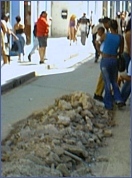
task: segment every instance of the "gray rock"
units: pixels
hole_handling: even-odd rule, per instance
[[[60,171],[64,177],[66,177],[70,176],[70,173],[66,165],[67,164],[59,164],[56,169]]]

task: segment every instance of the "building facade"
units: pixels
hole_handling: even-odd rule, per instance
[[[52,24],[50,30],[50,36],[56,37],[67,36],[67,32],[69,19],[72,14],[76,14],[77,18],[81,17],[84,12],[86,13],[88,18],[90,17],[91,13],[92,10],[93,12],[93,17],[94,23],[97,23],[99,18],[106,16],[113,18],[115,18],[116,12],[121,11],[126,11],[131,12],[131,1],[1,1],[1,12],[10,13],[10,21],[13,27],[15,23],[15,16],[20,15],[22,19],[22,22],[25,23],[27,13],[30,11],[31,13],[31,41],[32,43],[33,35],[32,33],[34,25],[42,10],[43,12],[45,9],[52,18]]]

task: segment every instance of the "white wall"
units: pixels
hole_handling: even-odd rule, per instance
[[[51,30],[51,34],[54,38],[55,37],[67,36],[68,30],[69,19],[72,14],[75,14],[77,17],[77,19],[81,17],[84,12],[86,13],[88,18],[90,18],[90,14],[91,10],[94,12],[93,14],[97,21],[98,21],[98,19],[102,17],[102,1],[97,2],[93,1],[52,1],[51,4],[51,15],[53,19],[52,22]],[[68,11],[68,18],[66,19],[62,19],[61,15],[61,11],[64,9],[67,9]]]
[[[68,19],[62,19],[61,14],[61,10],[65,9],[68,10],[68,14],[69,14],[69,10],[67,9],[69,9],[68,4],[68,0],[67,2],[65,1],[52,1],[51,6],[51,11],[52,21],[51,32],[52,36],[56,36],[60,37],[61,36],[65,36],[67,32],[68,23]]]

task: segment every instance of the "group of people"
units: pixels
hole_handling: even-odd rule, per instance
[[[91,27],[92,30],[92,39],[93,45],[95,49],[95,62],[99,61],[98,60],[99,56],[101,56],[100,67],[101,70],[97,85],[97,87],[94,95],[94,99],[101,101],[103,101],[106,109],[111,110],[113,109],[114,103],[116,103],[118,107],[123,107],[126,103],[127,100],[130,95],[131,91],[131,73],[130,69],[131,63],[131,18],[130,14],[128,15],[129,19],[124,23],[123,19],[123,11],[120,15],[122,20],[121,24],[123,25],[120,32],[119,23],[117,19],[111,19],[107,17],[100,19],[98,25],[93,25],[89,19],[87,18],[85,12],[80,19],[76,20],[76,16],[72,15],[69,20],[68,33],[70,41],[71,46],[71,41],[75,42],[77,39],[76,34],[79,27],[81,31],[81,42],[84,46],[86,42],[86,36],[87,38]],[[1,37],[2,54],[4,63],[10,62],[9,47],[9,38],[12,34],[18,47],[18,59],[20,62],[23,55],[24,57],[24,47],[26,43],[26,39],[24,31],[25,26],[21,22],[20,16],[16,16],[16,23],[13,29],[9,26],[9,16],[3,15],[1,21]],[[50,24],[52,19],[48,19],[48,15],[46,11],[43,11],[35,24],[34,35],[36,42],[36,49],[38,46],[40,59],[39,63],[44,64],[46,59],[45,57]],[[119,54],[123,54],[125,59],[126,69],[126,74],[119,74],[117,64],[117,58]],[[31,61],[31,56],[32,50],[28,57],[29,61]],[[119,81],[123,81],[123,86],[118,84],[122,83]],[[105,90],[104,97],[102,95]]]
[[[116,19],[111,19],[107,17],[102,18],[104,19],[99,19],[99,24],[93,28],[93,43],[95,47],[96,52],[95,53],[95,62],[97,62],[99,56],[101,55],[100,68],[101,71],[100,74],[97,85],[96,90],[93,98],[104,102],[105,108],[112,111],[115,103],[118,107],[122,107],[125,106],[126,102],[129,97],[131,93],[131,40],[131,16],[129,19],[126,24],[124,31],[120,33],[118,32],[119,28],[118,27],[118,23]],[[118,72],[117,57],[121,54],[124,56],[125,62],[126,71],[123,74]],[[122,83],[120,86],[120,81],[124,81]],[[104,93],[104,98],[103,95],[103,91]]]
[[[3,64],[5,64],[10,63],[11,49],[13,47],[13,51],[14,49],[16,53],[15,53],[18,57],[18,61],[21,62],[23,58],[24,61],[24,54],[25,56],[24,48],[27,40],[26,35],[25,25],[21,23],[21,17],[19,16],[16,17],[16,24],[15,22],[13,29],[11,25],[10,26],[9,18],[10,20],[9,14],[2,14],[1,21],[1,46],[2,50]],[[45,11],[43,11],[35,24],[36,26],[36,30],[34,30],[34,38],[36,41],[36,45],[33,50],[32,48],[31,54],[30,52],[28,56],[29,61],[31,61],[31,55],[33,52],[37,47],[39,48],[40,64],[43,64],[45,60],[45,56],[47,44],[47,38],[48,38],[50,22],[48,22],[52,20],[51,17],[49,21],[47,18],[47,12]],[[12,47],[10,46],[10,40],[12,35],[14,37],[13,42]]]
[[[10,58],[11,52],[10,54],[11,50],[10,48],[11,37],[15,38],[13,40],[16,45],[17,45],[17,49],[18,53],[17,52],[18,58],[18,60],[21,61],[21,58],[24,57],[24,48],[26,41],[26,37],[24,31],[25,26],[21,23],[21,17],[19,16],[16,17],[16,22],[14,26],[14,28],[13,29],[9,21],[9,17],[10,17],[8,13],[6,14],[2,14],[1,19],[1,47],[2,51],[3,63],[4,64],[10,63]]]
[[[86,37],[87,39],[89,34],[91,23],[90,18],[89,20],[86,16],[86,13],[83,13],[83,16],[81,18],[77,19],[76,15],[72,14],[74,15],[71,15],[68,26],[68,38],[70,41],[70,46],[72,41],[74,42],[76,41],[77,43],[77,33],[78,29],[80,29],[81,37],[81,41],[82,45],[85,45],[86,43]]]

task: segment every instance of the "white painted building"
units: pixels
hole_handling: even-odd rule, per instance
[[[15,16],[20,15],[22,19],[22,22],[25,23],[25,18],[28,11],[32,12],[31,13],[31,41],[32,43],[33,36],[32,32],[33,30],[34,24],[42,11],[46,10],[53,20],[52,19],[52,24],[50,30],[50,36],[55,37],[67,36],[67,32],[69,19],[72,14],[75,14],[79,19],[85,11],[86,14],[89,19],[91,11],[93,11],[93,20],[96,24],[98,21],[98,19],[104,16],[109,16],[107,17],[115,18],[115,15],[117,11],[123,11],[127,10],[127,11],[131,12],[131,1],[1,1],[1,11],[9,12],[10,14],[10,20],[12,25],[14,25],[15,21]],[[67,13],[67,18],[62,18],[63,13],[64,14]]]

